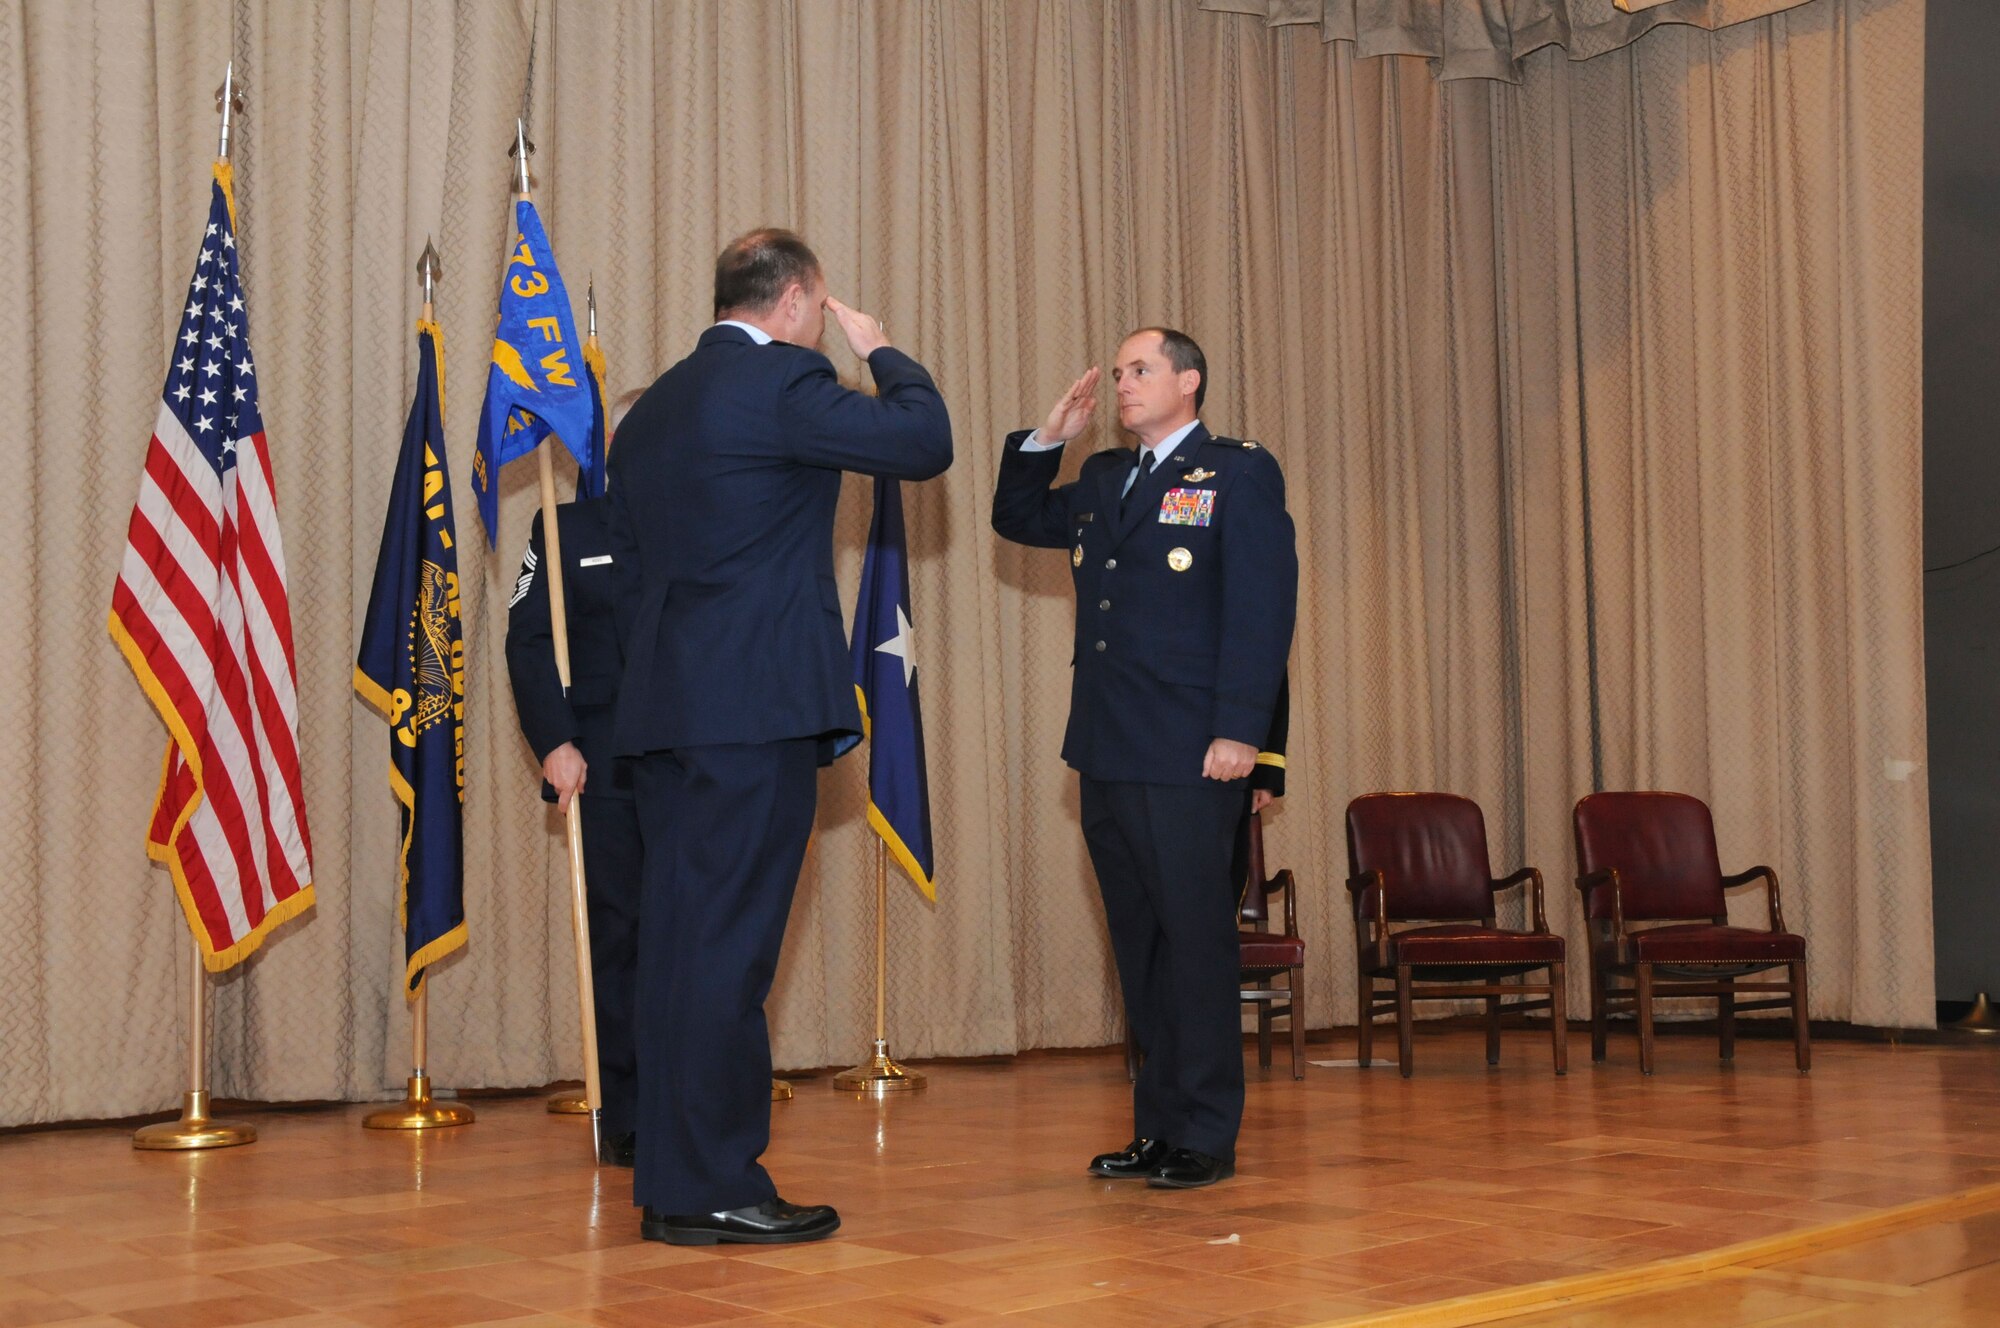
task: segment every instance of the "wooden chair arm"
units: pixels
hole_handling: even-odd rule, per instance
[[[1779,882],[1774,870],[1768,866],[1758,865],[1740,873],[1724,876],[1721,883],[1725,889],[1740,888],[1762,877],[1767,887],[1769,928],[1773,933],[1784,932],[1786,928],[1783,920]]]
[[[1282,892],[1284,903],[1285,935],[1297,936],[1295,877],[1291,869],[1282,869],[1266,884],[1267,894]]]
[[[1620,878],[1616,868],[1604,868],[1578,877],[1576,883],[1582,894],[1587,911],[1591,894],[1600,887],[1609,887],[1612,897],[1612,912],[1613,936],[1622,951],[1626,933]]]
[[[1386,909],[1386,893],[1383,874],[1379,869],[1348,878],[1346,883],[1349,890],[1354,893],[1357,912],[1357,941],[1374,950],[1376,966],[1384,968],[1388,963],[1388,931]],[[1371,934],[1363,941],[1361,935],[1361,914],[1368,913],[1372,894],[1373,911],[1369,918]]]
[[[1489,883],[1491,889],[1495,894],[1524,884],[1529,884],[1534,932],[1544,934],[1548,932],[1544,900],[1544,884],[1542,875],[1537,868],[1524,867],[1506,877],[1494,880]]]

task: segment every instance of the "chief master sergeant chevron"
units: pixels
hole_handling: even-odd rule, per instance
[[[1278,463],[1256,443],[1213,437],[1196,418],[1206,387],[1206,361],[1191,337],[1156,326],[1133,332],[1120,346],[1112,369],[1121,422],[1141,446],[1097,453],[1085,461],[1075,482],[1054,488],[1064,444],[1083,431],[1095,406],[1099,369],[1092,367],[1058,399],[1040,430],[1009,435],[1000,465],[991,521],[998,534],[1022,544],[1068,550],[1077,594],[1072,700],[1062,757],[1078,771],[1082,827],[1102,895],[1130,1027],[1145,1058],[1134,1093],[1135,1138],[1125,1149],[1093,1159],[1091,1174],[1183,1189],[1232,1176],[1244,1095],[1232,850],[1235,829],[1251,797],[1249,779],[1272,727],[1294,626],[1298,572],[1293,529]]]

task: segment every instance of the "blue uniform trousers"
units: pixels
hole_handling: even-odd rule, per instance
[[[815,813],[817,746],[808,738],[755,744],[697,746],[649,753],[632,761],[634,789],[645,845],[638,956],[638,1110],[634,1202],[666,1215],[688,1215],[752,1206],[776,1195],[759,1158],[769,1143],[771,1060],[764,1010]]]
[[[1134,1090],[1134,1134],[1232,1161],[1245,1100],[1236,905],[1230,875],[1234,832],[1249,795],[1242,783],[1191,786],[1102,781],[1080,777],[1081,824],[1101,892],[1131,1031],[1144,1058]]]

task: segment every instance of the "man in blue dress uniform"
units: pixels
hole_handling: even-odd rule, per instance
[[[1137,330],[1122,342],[1112,369],[1121,424],[1139,444],[1089,456],[1074,483],[1056,485],[1063,445],[1083,431],[1095,406],[1100,371],[1092,367],[1055,402],[1041,428],[1008,436],[991,512],[994,530],[1011,541],[1069,551],[1076,594],[1075,656],[1064,760],[1079,772],[1082,826],[1102,895],[1132,1034],[1145,1057],[1134,1092],[1135,1138],[1125,1149],[1094,1158],[1091,1173],[1179,1188],[1208,1185],[1231,1176],[1244,1096],[1232,848],[1252,796],[1250,778],[1273,731],[1296,614],[1297,557],[1279,466],[1259,444],[1212,436],[1196,417],[1205,393],[1206,364],[1198,346],[1182,332],[1158,327]]]
[[[645,1237],[679,1244],[774,1243],[824,1238],[839,1225],[833,1208],[784,1203],[758,1159],[770,1140],[770,1054],[764,1007],[815,814],[816,768],[857,740],[861,727],[833,568],[832,535],[842,470],[919,481],[942,473],[953,457],[948,412],[928,372],[890,344],[879,321],[829,298],[817,258],[796,234],[766,227],[734,240],[716,261],[715,326],[634,405],[610,457],[610,494],[623,510],[638,551],[642,579],[616,721],[616,750],[630,758],[645,848],[639,938],[637,1150],[634,1191]],[[818,346],[828,312],[874,376],[875,397],[843,387]]]

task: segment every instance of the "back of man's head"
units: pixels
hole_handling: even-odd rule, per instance
[[[810,289],[821,265],[811,249],[796,233],[779,227],[760,227],[732,240],[719,255],[715,268],[714,313],[718,319],[730,314],[767,312],[793,282]]]

